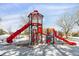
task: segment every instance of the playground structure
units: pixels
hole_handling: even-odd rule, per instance
[[[71,42],[59,36],[56,30],[54,29],[52,29],[53,33],[51,35],[50,33],[47,29],[47,33],[43,33],[43,15],[41,14],[36,10],[33,11],[35,12],[30,13],[28,16],[29,19],[27,24],[26,24],[20,29],[15,32],[9,36],[6,40],[8,43],[12,43],[14,38],[26,29],[29,28],[29,37],[30,43],[29,41],[30,45],[32,45],[42,43],[43,43],[43,39],[42,41],[43,37],[44,34],[46,37],[46,42],[48,45],[51,41],[53,39],[52,43],[55,44],[55,39],[54,38],[57,38],[62,41],[65,42],[70,45],[76,45],[76,43],[75,42]],[[51,40],[51,38],[52,38],[52,39]]]

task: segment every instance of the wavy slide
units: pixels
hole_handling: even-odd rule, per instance
[[[56,34],[58,34],[56,30],[53,29],[53,33],[55,33],[53,35],[60,40],[61,40],[65,42],[70,45],[76,45],[76,43],[74,42],[69,41],[64,38],[63,38],[58,35]],[[41,30],[38,32],[44,35],[48,35],[49,34],[42,33]]]
[[[58,35],[57,36],[57,31],[53,30],[54,34],[55,37],[65,42],[70,45],[76,45],[76,43],[75,42],[71,42],[67,40],[66,39],[61,37]]]
[[[28,23],[23,26],[23,27],[12,34],[7,38],[7,43],[12,43],[14,38],[23,31],[29,27],[31,22],[28,22]]]

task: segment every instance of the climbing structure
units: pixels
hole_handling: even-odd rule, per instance
[[[29,17],[28,21],[30,21],[21,28],[14,33],[10,35],[7,39],[8,44],[9,43],[12,43],[14,38],[26,29],[29,28],[29,36],[30,44],[35,43],[39,44],[37,43],[42,42],[42,34],[37,32],[40,32],[38,31],[42,32],[42,28],[43,24],[42,26],[43,22],[43,15],[42,15],[36,10],[33,11],[33,12],[28,15],[28,19]]]
[[[43,15],[41,14],[36,10],[33,11],[35,12],[33,12],[28,15],[29,21],[31,21],[31,26],[30,24],[29,30],[30,34],[29,37],[31,41],[31,44],[35,44],[33,43],[39,44],[37,43],[42,42],[42,34],[38,33],[40,30],[41,27],[41,31],[42,33],[42,28],[43,24],[42,26],[43,22]]]

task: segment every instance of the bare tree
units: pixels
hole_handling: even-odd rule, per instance
[[[7,32],[3,30],[3,25],[1,24],[2,20],[2,18],[0,18],[0,35],[2,35],[6,33]]]
[[[79,26],[79,11],[78,9],[74,15],[74,19],[76,24]]]
[[[20,16],[22,24],[19,26],[21,27],[28,23],[29,19],[25,16],[21,16],[21,18]],[[22,34],[26,34],[24,35],[28,34],[28,30],[30,29],[26,29],[25,32],[24,30]]]
[[[19,17],[23,20],[20,21],[22,21],[22,25],[24,25],[29,21],[27,17],[25,16],[24,16]]]
[[[8,27],[8,34],[12,34],[12,27]]]
[[[68,34],[73,28],[75,24],[74,18],[73,14],[72,16],[70,15],[66,15],[68,14],[64,15],[57,21],[58,26],[60,26],[62,31],[62,33],[63,31],[65,35],[67,39],[68,38]]]

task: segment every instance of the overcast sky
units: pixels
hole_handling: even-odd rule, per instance
[[[18,29],[20,24],[21,26],[22,22],[21,16],[24,16],[25,14],[26,18],[28,14],[34,10],[38,10],[40,14],[41,13],[43,16],[44,14],[44,21],[43,24],[44,22],[44,27],[53,27],[57,29],[59,29],[57,25],[56,26],[57,20],[58,19],[64,14],[67,13],[71,13],[71,14],[75,12],[75,11],[79,9],[79,4],[55,4],[57,3],[53,4],[23,4],[25,3],[21,4],[16,4],[18,3],[10,4],[12,3],[6,4],[5,3],[3,4],[4,3],[0,4],[0,16],[3,20],[2,25],[7,29],[11,27],[12,29],[12,31],[16,31],[17,29],[17,27]]]

